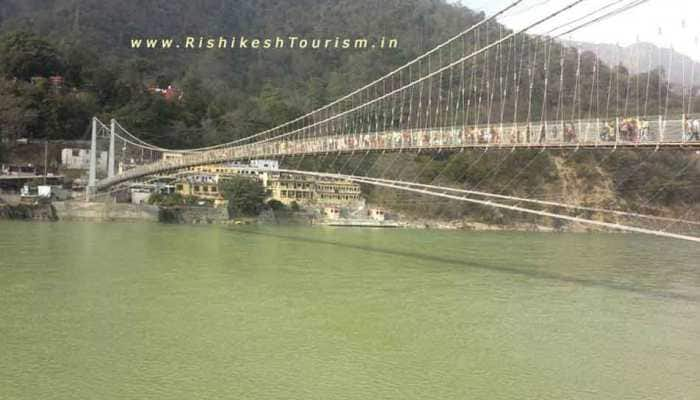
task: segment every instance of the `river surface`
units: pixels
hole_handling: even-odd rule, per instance
[[[0,399],[683,399],[700,400],[700,247],[695,244],[633,235],[502,233],[314,228],[166,226],[155,224],[27,223],[0,222]]]

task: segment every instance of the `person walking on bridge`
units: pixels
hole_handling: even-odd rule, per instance
[[[648,135],[649,131],[649,122],[644,118],[642,118],[640,124],[640,141],[648,141],[649,139]]]
[[[546,124],[542,124],[540,131],[539,139],[538,140],[539,144],[544,144],[546,140]]]
[[[700,140],[700,119],[697,118],[692,121],[691,129],[690,130],[691,134],[689,139],[692,140]]]

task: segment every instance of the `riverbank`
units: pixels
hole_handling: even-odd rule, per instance
[[[561,223],[556,220],[545,219],[535,222],[485,223],[467,218],[450,220],[423,218],[387,210],[388,220],[381,221],[353,218],[326,219],[316,210],[303,210],[295,212],[287,210],[278,211],[266,210],[256,217],[230,218],[227,210],[223,208],[192,206],[159,207],[154,205],[106,202],[89,202],[73,200],[49,203],[26,204],[19,201],[14,201],[6,196],[0,199],[0,220],[18,220],[44,222],[59,221],[108,223],[112,222],[125,223],[138,222],[192,225],[220,225],[335,226],[361,228],[381,228],[385,227],[424,230],[476,231],[483,232],[493,231],[510,232],[563,232],[574,233],[607,232],[611,230],[572,222]],[[622,223],[626,221],[616,221]]]
[[[304,226],[314,225],[321,226],[341,226],[371,228],[389,226],[394,228],[448,230],[553,232],[558,230],[552,227],[533,224],[518,224],[504,225],[488,224],[466,220],[456,220],[450,221],[412,218],[401,215],[395,220],[370,224],[363,220],[358,223],[352,219],[326,220],[311,212],[274,212],[269,209],[257,217],[249,218],[230,218],[226,209],[206,207],[159,207],[154,205],[104,202],[63,201],[36,205],[10,204],[0,204],[0,220],[62,221],[107,223],[112,222],[128,223],[133,222],[163,223],[193,225],[209,224],[222,225],[250,224]],[[563,231],[589,231],[584,227],[567,226]]]

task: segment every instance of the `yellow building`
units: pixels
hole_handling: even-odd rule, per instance
[[[316,202],[324,204],[342,204],[359,201],[361,200],[361,189],[359,184],[348,180],[329,178],[324,177],[322,178],[316,178],[315,184],[316,198]]]
[[[360,186],[353,182],[341,179],[321,177],[313,177],[283,173],[271,173],[267,178],[267,183],[266,187],[270,192],[272,198],[286,204],[294,202],[301,204],[314,204],[329,205],[350,204],[362,201]]]
[[[311,203],[314,198],[314,192],[313,188],[314,182],[306,176],[279,173],[275,173],[268,176],[266,188],[269,190],[271,198],[288,205],[294,202],[301,204]]]
[[[237,163],[194,166],[185,170],[193,174],[176,182],[176,192],[184,195],[195,196],[206,199],[214,200],[216,204],[225,204],[224,198],[218,191],[219,180],[227,176],[242,175],[260,180],[264,188],[268,191],[270,198],[288,205],[294,202],[305,205],[354,205],[362,200],[360,186],[352,181],[327,177],[315,177],[278,172],[276,166],[269,168],[256,166],[269,161],[256,160],[257,164],[246,165]]]
[[[194,176],[179,180],[175,185],[175,192],[184,196],[194,196],[199,198],[213,201],[215,206],[222,206],[226,204],[226,201],[223,196],[219,191],[218,186],[218,177],[210,176]]]

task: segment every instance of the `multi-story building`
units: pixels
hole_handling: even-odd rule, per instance
[[[315,204],[320,205],[335,205],[346,204],[351,205],[362,202],[360,185],[347,180],[327,177],[314,177],[284,173],[270,173],[268,177],[267,188],[270,191],[271,197],[285,204],[290,204],[294,202],[307,205]]]
[[[61,153],[61,163],[62,167],[68,169],[85,170],[89,169],[91,156],[91,152],[89,149],[69,148],[64,148]],[[106,173],[108,161],[108,154],[105,150],[97,153],[96,162],[97,160],[97,171],[100,172]]]
[[[175,192],[185,196],[192,196],[213,201],[215,206],[225,205],[225,200],[219,189],[219,183],[220,177],[217,175],[211,175],[204,174],[200,175],[194,175],[181,179],[175,183]]]
[[[361,200],[361,189],[359,184],[348,180],[322,177],[323,178],[316,178],[315,183],[316,201],[325,204],[336,204],[341,203],[356,202]]]
[[[314,181],[310,178],[306,176],[283,173],[272,173],[268,178],[266,186],[270,193],[271,198],[288,205],[294,202],[301,204],[307,204],[312,202],[314,198]]]
[[[224,204],[225,200],[218,189],[219,181],[229,176],[245,176],[258,179],[268,192],[271,199],[277,200],[288,205],[295,202],[301,205],[344,205],[355,206],[363,203],[360,186],[352,181],[327,177],[315,177],[279,172],[278,162],[273,160],[254,160],[250,164],[234,163],[215,165],[203,165],[186,168],[192,175],[180,179],[175,185],[177,192],[183,195],[190,195],[212,200],[217,204]]]

